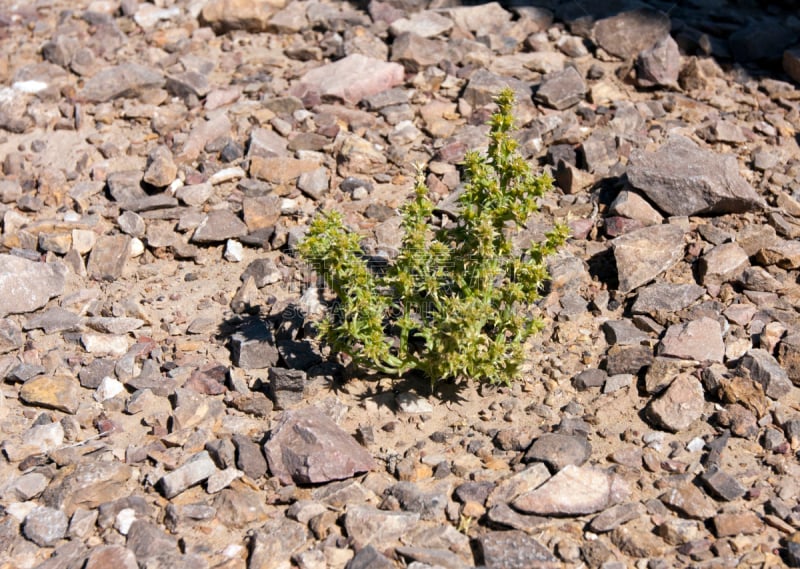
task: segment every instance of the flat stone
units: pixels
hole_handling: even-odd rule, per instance
[[[347,508],[344,518],[344,526],[348,536],[357,549],[363,548],[370,545],[380,550],[385,550],[389,547],[397,545],[398,540],[419,522],[420,516],[416,513],[383,511],[368,505],[352,505]]]
[[[120,545],[104,545],[95,548],[91,551],[86,562],[84,569],[105,569],[112,567],[119,569],[138,569],[135,553],[129,549]]]
[[[700,478],[701,481],[708,491],[712,493],[715,497],[727,501],[732,501],[741,497],[746,493],[746,489],[731,475],[716,466],[712,466],[703,473]]]
[[[490,493],[486,501],[486,505],[490,507],[501,504],[505,504],[524,494],[531,492],[540,486],[551,477],[547,467],[542,463],[534,463],[523,470],[512,475],[500,481]]]
[[[748,535],[758,534],[763,531],[765,527],[764,523],[754,511],[746,511],[744,512],[722,513],[715,515],[712,521],[715,535],[719,538],[731,536]]]
[[[631,320],[623,319],[625,320],[609,320],[603,323],[602,327],[607,341],[609,345],[638,345],[646,342],[650,339],[649,335],[644,332],[635,326]]]
[[[716,362],[723,362],[725,351],[721,328],[718,321],[707,317],[702,318],[681,324],[674,324],[668,328],[657,349],[658,355],[689,360]]]
[[[663,216],[650,205],[646,200],[636,193],[631,191],[623,190],[617,196],[609,207],[609,213],[639,221],[645,225],[660,225],[663,221]]]
[[[764,202],[749,183],[742,178],[735,155],[718,154],[701,148],[691,140],[682,136],[672,135],[656,152],[632,151],[627,172],[628,180],[661,210],[669,215],[682,215],[686,216],[706,214],[739,213],[763,207]]]
[[[319,169],[320,165],[318,161],[309,159],[300,159],[279,156],[273,157],[267,157],[255,156],[251,159],[249,172],[251,176],[275,184],[283,185],[294,184],[302,174],[309,173]]]
[[[713,516],[716,512],[716,508],[713,502],[699,490],[696,486],[691,483],[686,483],[677,488],[673,488],[662,494],[659,498],[665,505],[682,515],[693,519],[704,520]]]
[[[106,235],[99,237],[89,256],[87,264],[87,273],[94,280],[113,281],[121,277],[127,260],[131,255],[131,237],[127,235]]]
[[[422,37],[430,38],[444,34],[452,29],[454,24],[451,19],[435,11],[429,10],[425,10],[412,14],[408,17],[401,18],[392,22],[389,28],[390,33],[397,36],[405,32],[412,32]]]
[[[35,262],[17,256],[6,254],[0,254],[0,317],[12,314],[31,312],[44,306],[50,298],[63,294],[65,283],[65,274],[62,268],[52,264]]]
[[[77,412],[80,400],[80,392],[76,378],[64,375],[56,375],[54,376],[40,376],[32,378],[22,385],[19,392],[20,399],[30,405],[58,410],[66,413],[73,414]]]
[[[247,234],[248,229],[245,223],[235,214],[229,210],[224,209],[210,211],[206,217],[195,230],[192,236],[191,241],[195,243],[217,243],[236,238],[241,237]]]
[[[166,77],[165,88],[170,95],[185,98],[189,96],[194,96],[200,98],[205,97],[211,90],[211,86],[206,75],[193,70],[173,74]]]
[[[567,67],[562,71],[552,73],[544,77],[536,93],[535,98],[538,102],[559,110],[562,110],[573,106],[580,102],[584,98],[587,89],[582,77],[574,67]]]
[[[212,27],[214,31],[220,34],[233,30],[242,30],[250,32],[264,32],[269,30],[270,20],[274,13],[286,5],[286,0],[211,0],[203,6],[199,19],[201,24]]]
[[[26,516],[22,528],[23,535],[28,539],[42,547],[50,547],[54,545],[61,539],[65,537],[68,527],[68,519],[66,515],[63,511],[57,509],[46,507],[36,507]]]
[[[561,563],[551,552],[534,538],[523,531],[515,530],[500,532],[494,531],[482,535],[476,539],[476,552],[481,561],[487,569],[511,569],[552,568],[560,567]]]
[[[70,517],[77,508],[91,509],[96,508],[101,504],[114,500],[121,495],[132,473],[131,467],[119,462],[89,461],[77,465],[74,469],[70,469],[55,478],[44,492],[42,498],[46,506],[62,510]]]
[[[125,63],[102,70],[87,80],[81,92],[81,98],[93,103],[102,103],[118,98],[133,98],[139,96],[143,91],[162,87],[166,82],[161,72],[153,68],[134,63]]]
[[[252,489],[240,487],[236,489],[231,488],[222,490],[215,499],[213,503],[217,513],[217,520],[229,527],[244,528],[252,524],[265,521],[268,517],[268,510],[263,498],[263,494]]]
[[[606,471],[592,467],[568,465],[538,488],[515,499],[512,506],[523,512],[541,515],[553,515],[570,516],[590,514],[603,510],[617,502],[626,491],[622,482],[616,479]]]
[[[574,436],[555,433],[547,433],[535,440],[522,459],[526,462],[540,461],[549,465],[553,470],[558,471],[569,465],[579,466],[583,464],[590,458],[592,449],[590,444],[583,436]]]
[[[267,463],[260,446],[254,442],[248,437],[241,435],[233,435],[232,440],[236,449],[236,467],[255,481],[267,473]]]
[[[705,405],[704,392],[698,379],[688,375],[679,375],[670,385],[659,398],[651,402],[646,411],[647,416],[658,426],[670,431],[675,432],[686,430],[701,417]]]
[[[606,371],[609,376],[617,376],[623,374],[629,374],[638,375],[643,369],[651,364],[654,358],[653,351],[649,346],[612,346],[608,352],[606,360]]]
[[[619,276],[619,291],[628,292],[654,279],[661,273],[671,267],[683,257],[684,247],[683,239],[684,231],[680,226],[668,224],[646,227],[618,237],[611,242]]]
[[[655,283],[639,289],[631,310],[635,314],[648,314],[654,317],[660,313],[674,313],[688,307],[705,293],[705,288],[698,285],[692,284]]]
[[[144,520],[136,520],[131,525],[127,534],[126,547],[134,554],[139,565],[150,566],[148,561],[157,567],[165,566],[157,562],[162,559],[166,561],[177,554],[177,540],[170,536],[152,522]]]
[[[736,243],[723,243],[710,250],[701,257],[698,266],[702,284],[720,284],[738,278],[749,264],[748,255],[742,247]]]
[[[747,353],[741,360],[739,364],[739,368],[748,372],[751,379],[759,383],[764,389],[765,394],[772,399],[778,399],[789,393],[792,388],[792,383],[787,373],[773,356],[768,351],[761,349],[751,349]]]
[[[312,92],[317,93],[320,97],[339,99],[351,104],[356,104],[365,98],[393,87],[403,82],[405,73],[402,64],[390,63],[358,54],[352,54],[335,62],[319,66],[305,73],[295,85],[290,88],[290,94],[302,98]]]
[[[418,513],[422,520],[445,522],[445,511],[452,488],[450,482],[441,482],[428,489],[424,489],[417,483],[406,481],[402,481],[386,490],[384,497],[390,496],[397,500],[402,510],[408,512]]]
[[[397,36],[392,43],[391,56],[391,61],[399,63],[410,73],[415,73],[436,64],[437,58],[448,52],[448,44],[442,40],[423,37],[412,32],[406,32]]]
[[[636,79],[637,85],[641,87],[677,87],[681,64],[680,53],[678,45],[672,37],[668,35],[658,41],[650,48],[639,53],[636,63],[637,74]]]
[[[217,472],[217,468],[207,451],[203,450],[189,458],[185,463],[178,468],[165,475],[158,481],[158,485],[162,493],[167,499],[171,499],[191,487],[207,479],[208,477]]]
[[[581,372],[574,377],[572,381],[575,388],[581,391],[596,387],[602,387],[605,382],[608,378],[607,372],[603,370],[595,368],[591,368]]]
[[[316,200],[322,199],[329,189],[330,181],[330,177],[326,168],[321,167],[309,172],[304,172],[298,177],[297,184],[298,188],[304,193],[310,197]]]
[[[668,36],[670,29],[670,19],[665,13],[649,9],[638,9],[633,11],[622,12],[614,16],[602,19],[596,22],[593,30],[596,43],[606,51],[623,59],[632,59],[640,52],[650,48]]]
[[[640,517],[643,513],[643,509],[640,504],[633,502],[621,504],[609,508],[594,518],[589,524],[589,529],[594,532],[599,533],[604,533],[612,530],[623,524]]]
[[[368,472],[376,467],[371,455],[326,415],[314,407],[284,412],[271,432],[270,438],[264,447],[271,473],[279,479],[282,484],[299,483],[316,483],[349,478],[360,472]]]

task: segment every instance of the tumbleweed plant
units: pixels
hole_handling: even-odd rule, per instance
[[[300,256],[314,267],[337,298],[320,327],[321,334],[334,351],[347,353],[355,363],[387,374],[400,375],[415,369],[425,374],[433,384],[442,379],[465,378],[509,385],[517,376],[524,357],[523,343],[544,324],[531,310],[548,276],[545,259],[566,241],[567,227],[556,223],[543,242],[535,243],[523,251],[515,250],[511,239],[537,209],[537,201],[553,184],[548,174],[535,175],[517,149],[517,142],[512,136],[514,94],[507,88],[496,97],[497,110],[491,118],[487,153],[467,152],[464,163],[464,191],[458,198],[459,218],[437,230],[430,221],[435,210],[421,171],[417,175],[413,199],[402,208],[403,239],[398,256],[384,268],[375,271],[359,245],[361,236],[347,229],[338,211],[317,216],[299,247]]]

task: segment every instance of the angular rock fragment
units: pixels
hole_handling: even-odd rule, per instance
[[[579,102],[584,98],[586,91],[586,86],[581,76],[575,68],[571,67],[567,67],[562,71],[556,72],[548,75],[544,78],[537,91],[535,98],[538,102],[542,103],[558,110],[562,110],[573,106]]]
[[[555,515],[568,516],[583,515],[598,512],[614,504],[627,492],[627,487],[623,482],[607,472],[596,468],[568,465],[538,488],[515,499],[512,506],[523,512],[541,515]]]
[[[701,257],[698,266],[702,284],[718,284],[736,279],[749,264],[748,255],[741,246],[736,243],[723,243],[710,250]]]
[[[631,59],[643,50],[649,49],[655,44],[668,36],[670,28],[670,18],[662,12],[649,9],[638,9],[625,12],[597,21],[593,30],[596,43],[606,51],[623,59]]]
[[[353,54],[335,62],[317,67],[307,72],[290,90],[290,94],[302,98],[313,92],[323,98],[339,99],[351,104],[356,104],[365,98],[393,87],[401,83],[404,78],[404,67],[397,63],[390,63],[358,54]]]
[[[369,545],[381,550],[394,546],[398,540],[419,522],[420,515],[416,513],[396,512],[384,511],[368,505],[355,505],[347,508],[344,520],[344,526],[348,536],[357,549],[363,548]]]
[[[590,444],[584,437],[567,435],[556,433],[549,433],[543,435],[536,440],[524,456],[525,462],[539,461],[544,462],[550,466],[553,470],[558,471],[569,465],[580,466],[586,462],[591,455],[592,448]]]
[[[284,412],[272,431],[269,441],[265,444],[264,449],[271,473],[279,479],[282,484],[299,483],[318,483],[349,478],[358,473],[373,470],[375,464],[370,454],[326,415],[314,407]]]
[[[636,299],[631,308],[633,314],[648,314],[655,317],[660,313],[670,313],[677,312],[689,306],[706,292],[703,287],[693,284],[654,283],[638,290]]]
[[[107,235],[99,237],[90,254],[87,266],[87,272],[90,277],[96,280],[113,281],[121,277],[126,262],[131,255],[131,237],[124,235]]]
[[[779,364],[776,360],[768,351],[761,349],[751,349],[747,353],[741,360],[739,366],[742,370],[747,370],[751,379],[762,385],[765,394],[772,399],[778,399],[791,391],[792,384],[787,373]]]
[[[655,152],[635,150],[631,155],[627,173],[629,182],[664,212],[670,215],[687,215],[738,213],[764,207],[764,202],[748,182],[742,178],[736,158],[732,155],[721,155],[701,148],[691,140],[682,136],[673,135]]]
[[[642,285],[647,283],[679,261],[683,256],[684,248],[683,239],[684,231],[677,225],[666,224],[647,227],[628,233],[613,240],[612,245],[619,278],[619,291],[628,292]]]
[[[247,234],[247,226],[241,219],[232,212],[226,209],[212,210],[195,230],[192,236],[191,241],[195,243],[217,243],[225,241],[229,239],[241,237]]]
[[[76,413],[80,402],[80,396],[77,379],[64,375],[46,376],[42,375],[29,380],[22,385],[19,392],[20,399],[31,405],[59,410],[71,414]]]
[[[22,527],[22,531],[25,537],[42,547],[50,547],[65,536],[68,526],[68,519],[64,512],[60,510],[47,507],[36,507],[26,516]]]
[[[62,294],[65,286],[65,274],[61,267],[52,264],[35,262],[17,256],[6,254],[0,254],[0,317],[12,314],[31,312],[44,306],[50,298]]]
[[[557,567],[561,565],[557,558],[545,547],[535,539],[523,531],[516,530],[504,532],[490,532],[481,536],[476,540],[477,544],[476,550],[481,562],[488,568],[521,569]]]
[[[636,64],[637,75],[636,80],[638,85],[642,87],[652,87],[656,86],[669,87],[677,87],[681,66],[680,53],[677,43],[668,35],[650,48],[643,51],[639,54]]]
[[[678,432],[688,428],[701,417],[705,405],[704,392],[698,379],[688,375],[679,375],[670,385],[659,398],[650,403],[647,409],[647,416],[658,426],[673,432]]]
[[[136,97],[147,89],[158,88],[163,86],[165,82],[164,76],[158,70],[135,63],[124,63],[101,71],[87,80],[81,92],[82,98],[89,102],[100,103],[123,97]]]
[[[725,351],[721,328],[718,321],[707,317],[703,317],[686,323],[673,325],[668,328],[658,347],[658,355],[690,360],[717,362],[723,362]]]

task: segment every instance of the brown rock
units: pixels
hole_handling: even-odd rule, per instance
[[[583,467],[568,465],[538,488],[515,499],[512,506],[523,512],[542,515],[582,515],[600,511],[608,507],[620,499],[621,494],[627,493],[623,483],[607,472],[593,467]]]
[[[722,513],[715,516],[712,520],[715,534],[720,538],[723,537],[739,535],[750,535],[760,533],[764,528],[764,523],[755,512],[749,511],[744,512],[728,513]]]
[[[698,379],[688,375],[679,375],[658,399],[654,400],[647,408],[647,416],[659,426],[673,432],[677,432],[687,429],[697,420],[701,417],[705,404],[703,389]]]
[[[200,23],[211,27],[219,34],[232,30],[243,30],[253,32],[263,32],[268,30],[270,19],[275,11],[286,6],[286,0],[212,0],[204,5],[200,17]]]
[[[725,351],[720,324],[715,320],[707,317],[703,317],[696,320],[682,324],[675,324],[668,328],[658,347],[658,355],[698,361],[723,362]]]
[[[71,414],[78,411],[80,392],[77,379],[66,375],[46,376],[42,375],[32,378],[23,384],[19,393],[20,399],[31,405],[59,410]]]

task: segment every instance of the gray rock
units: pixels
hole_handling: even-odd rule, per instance
[[[535,539],[523,531],[516,530],[504,532],[490,532],[480,536],[476,540],[476,551],[480,562],[488,569],[510,569],[553,568],[560,567],[561,563],[551,552]]]
[[[639,503],[631,502],[630,503],[620,504],[612,507],[606,510],[594,518],[589,524],[591,531],[598,533],[604,533],[612,530],[619,526],[637,518],[643,514],[643,509]]]
[[[247,234],[248,229],[246,224],[237,216],[229,210],[225,209],[219,210],[212,210],[195,230],[192,236],[191,241],[195,243],[216,243],[223,242],[229,239],[241,237]]]
[[[712,500],[706,496],[693,484],[690,482],[675,488],[670,489],[658,498],[668,507],[686,517],[703,520],[712,517],[716,512],[716,507]]]
[[[628,292],[652,280],[664,271],[670,268],[683,257],[684,247],[683,239],[684,231],[679,225],[666,224],[646,227],[626,234],[616,238],[612,241],[613,252],[616,263],[619,280],[619,291]]]
[[[65,284],[65,274],[62,266],[58,265],[34,262],[14,255],[0,254],[0,317],[12,314],[31,312],[45,305],[49,299],[63,293]]]
[[[609,213],[614,215],[621,216],[642,222],[645,225],[660,225],[663,221],[663,217],[643,198],[638,194],[631,191],[623,190],[617,196],[609,207]]]
[[[740,370],[746,370],[749,374],[750,378],[762,385],[767,396],[773,399],[778,399],[786,395],[791,391],[792,383],[787,373],[770,353],[763,349],[751,349],[747,353],[741,360],[738,366]]]
[[[609,376],[615,376],[623,374],[629,374],[638,375],[642,369],[650,365],[654,359],[652,347],[644,346],[612,346],[607,355],[606,362],[606,371]]]
[[[167,92],[174,96],[185,98],[189,96],[194,96],[200,98],[205,97],[211,90],[211,86],[206,75],[198,72],[192,70],[167,76],[165,86]]]
[[[705,293],[705,288],[698,285],[692,284],[655,283],[637,290],[637,297],[630,310],[635,314],[648,314],[655,317],[661,313],[671,313],[679,311],[689,306]]]
[[[391,61],[401,64],[410,73],[416,73],[436,63],[448,49],[448,45],[445,41],[423,37],[412,32],[406,32],[397,36],[392,43]]]
[[[191,487],[205,480],[210,476],[217,472],[217,468],[207,451],[203,450],[189,458],[183,465],[176,469],[165,475],[158,481],[158,485],[162,493],[166,498],[170,499]]]
[[[98,238],[89,256],[87,267],[87,272],[90,277],[96,280],[113,281],[121,277],[125,264],[131,253],[131,238],[126,235],[105,235]]]
[[[100,103],[123,97],[131,98],[139,96],[144,90],[162,87],[166,83],[163,75],[155,69],[134,63],[124,63],[101,71],[87,80],[81,92],[81,97],[89,102]]]
[[[746,493],[746,489],[731,475],[716,466],[712,466],[701,475],[700,479],[704,486],[716,497],[722,500],[728,501],[732,501],[741,497]]]
[[[778,352],[777,357],[779,362],[795,385],[800,385],[800,334],[794,332],[785,336],[778,345]]]
[[[609,375],[603,370],[595,368],[590,369],[584,370],[578,374],[573,379],[573,384],[575,388],[581,391],[595,387],[602,387]]]
[[[604,174],[608,172],[613,165],[617,163],[619,156],[615,141],[615,136],[607,129],[598,128],[588,138],[581,143],[580,148],[581,159],[586,170],[596,174]]]
[[[420,515],[415,513],[383,511],[368,505],[353,505],[348,507],[344,519],[344,526],[348,536],[357,549],[371,545],[380,550],[385,550],[390,547],[397,545],[397,541],[419,522]]]
[[[631,155],[627,172],[628,180],[660,209],[670,215],[685,215],[738,213],[765,206],[763,200],[741,176],[736,158],[731,155],[721,155],[701,148],[691,140],[682,136],[673,135],[655,152],[635,150]]]
[[[445,522],[445,509],[448,503],[448,497],[451,487],[449,483],[443,483],[429,491],[422,490],[417,484],[410,482],[400,482],[386,490],[385,496],[391,496],[397,500],[402,510],[407,512],[418,513],[421,519],[440,522]]]
[[[177,541],[163,531],[153,523],[145,520],[136,520],[131,525],[127,534],[126,547],[133,552],[138,563],[145,566],[149,562],[155,562],[161,555],[168,554],[177,554]]]
[[[232,441],[236,449],[236,467],[255,481],[266,474],[267,470],[267,463],[260,446],[254,442],[248,437],[243,435],[233,434]]]
[[[403,82],[404,78],[404,70],[402,64],[390,63],[358,54],[353,54],[334,62],[317,67],[305,73],[290,90],[290,94],[301,98],[313,93],[324,98],[336,98],[355,105],[364,98],[391,88]]]
[[[546,463],[555,471],[559,471],[569,465],[579,466],[585,463],[591,456],[592,448],[589,442],[583,436],[574,436],[555,433],[547,433],[538,438],[528,450],[522,459],[526,462],[539,461]]]
[[[24,326],[24,330],[42,329],[48,334],[65,331],[76,331],[80,326],[81,318],[77,314],[62,308],[54,307],[42,312],[38,313],[29,317]]]
[[[607,341],[609,345],[638,345],[648,341],[650,339],[648,335],[634,325],[631,320],[623,319],[625,320],[608,320],[604,322],[602,327]]]
[[[272,329],[263,322],[255,322],[248,325],[231,336],[231,357],[234,365],[243,369],[262,369],[274,366],[278,363],[279,353],[276,346]]]
[[[347,565],[345,569],[393,569],[397,566],[391,560],[379,552],[372,545],[368,545],[360,549]]]
[[[675,379],[659,398],[651,402],[646,411],[646,416],[658,426],[672,432],[679,432],[687,429],[702,416],[705,405],[704,393],[700,381],[690,375],[682,374]]]
[[[677,43],[668,35],[649,48],[641,52],[636,60],[636,69],[637,73],[636,82],[639,87],[677,87],[679,75],[681,68],[680,52]]]
[[[691,360],[714,362],[723,362],[725,351],[721,328],[718,321],[707,317],[702,317],[696,320],[681,324],[674,324],[668,328],[657,349],[657,355]]]
[[[57,509],[46,507],[35,507],[25,518],[22,527],[22,532],[25,537],[42,547],[51,547],[61,539],[65,537],[68,527],[68,519],[64,512]]]
[[[269,395],[275,404],[275,408],[281,410],[293,407],[303,401],[306,388],[308,382],[306,372],[296,369],[290,369],[274,367],[270,367],[268,372],[269,382],[268,387]]]
[[[640,52],[650,48],[658,42],[668,36],[670,28],[670,18],[662,12],[649,9],[638,9],[625,12],[597,21],[594,27],[594,36],[597,44],[606,51],[623,59],[632,59]]]
[[[605,471],[594,467],[568,465],[536,489],[515,499],[512,505],[519,511],[541,515],[573,516],[594,513],[605,509],[617,502],[628,492],[627,487],[622,481]]]
[[[313,199],[318,200],[322,198],[329,189],[330,179],[327,169],[322,167],[311,171],[302,173],[298,178],[297,185],[300,190]]]
[[[541,103],[556,109],[561,110],[574,106],[584,98],[586,91],[586,86],[581,76],[574,67],[567,67],[562,71],[552,73],[544,77],[535,95],[535,100]]]
[[[318,483],[349,478],[360,472],[367,472],[374,468],[375,464],[370,454],[349,435],[336,425],[330,418],[314,407],[284,412],[272,430],[270,437],[264,448],[271,473],[279,479],[282,484],[299,483]]]

